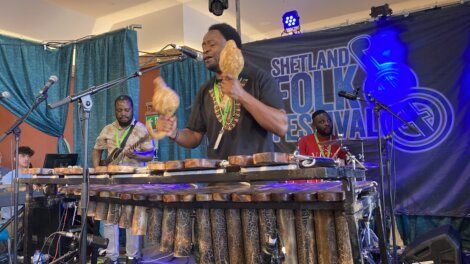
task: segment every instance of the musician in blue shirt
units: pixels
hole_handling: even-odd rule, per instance
[[[2,177],[7,174],[7,173],[11,171],[9,168],[5,167],[3,167],[2,159],[3,157],[2,153],[0,151],[0,176]]]
[[[34,154],[34,150],[29,147],[25,146],[21,146],[18,150],[18,172],[19,170],[18,178],[32,178],[31,174],[23,174],[24,170],[30,167],[31,162],[31,158]],[[13,216],[14,206],[9,206],[7,207],[2,207],[0,210],[2,221],[5,221],[9,219]],[[2,177],[1,182],[2,185],[11,185],[15,174],[15,170],[12,170]],[[9,235],[12,236],[13,234],[13,227],[11,224],[8,228]]]

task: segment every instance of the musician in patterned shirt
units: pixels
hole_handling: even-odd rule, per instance
[[[97,139],[94,148],[92,156],[93,166],[95,167],[99,166],[103,150],[107,150],[109,155],[124,142],[127,134],[130,133],[122,152],[111,164],[125,165],[130,166],[145,166],[145,162],[151,161],[153,157],[154,147],[146,129],[145,125],[137,121],[133,117],[133,103],[131,98],[126,95],[121,95],[115,99],[115,111],[116,121],[104,127]],[[110,239],[106,251],[106,259],[105,263],[118,263],[119,251],[119,225],[105,224],[103,237]],[[131,230],[129,227],[126,231],[126,247],[127,263],[136,263],[140,257],[141,237],[131,234]]]

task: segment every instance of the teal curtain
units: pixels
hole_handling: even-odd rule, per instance
[[[431,216],[402,215],[397,215],[397,225],[401,236],[405,245],[408,245],[414,241],[416,237],[421,235],[433,229],[444,225],[449,224],[459,233],[462,244],[463,249],[470,250],[470,217],[453,217]]]
[[[123,29],[101,35],[76,43],[75,76],[75,92],[79,92],[87,89],[131,74],[135,72],[139,69],[139,63],[137,43],[137,35],[136,31]],[[133,78],[123,83],[91,96],[93,103],[92,109],[90,115],[88,141],[89,165],[91,160],[91,154],[97,137],[104,126],[115,121],[114,106],[114,102],[117,97],[122,94],[128,94],[133,99],[134,107],[134,114],[137,119],[137,115],[139,98],[139,78]],[[78,108],[77,104],[75,104],[74,123],[74,146],[75,150],[82,158],[82,131],[80,126]]]
[[[48,92],[48,97],[46,101],[39,105],[37,109],[31,113],[26,122],[35,128],[47,134],[58,138],[57,150],[60,154],[66,152],[67,148],[63,137],[66,121],[68,109],[66,106],[51,110],[47,108],[47,104],[68,96],[73,53],[73,45],[67,45],[57,49],[50,49],[39,43],[19,39],[6,36],[0,36],[0,91],[8,91],[12,96],[6,100],[0,100],[0,104],[16,116],[21,116],[26,113],[34,101],[40,90],[52,75],[56,75],[59,81],[51,86]]]
[[[192,104],[201,85],[212,77],[213,73],[206,69],[203,62],[197,62],[191,59],[187,59],[184,61],[170,64],[161,68],[161,75],[167,84],[176,91],[176,92],[180,97],[180,106],[177,111],[178,128],[183,129],[189,117]],[[207,140],[204,138],[200,146],[194,149],[187,149],[179,146],[167,138],[165,138],[159,142],[159,153],[160,159],[164,161],[169,160],[181,160],[187,158],[199,158],[206,157]]]

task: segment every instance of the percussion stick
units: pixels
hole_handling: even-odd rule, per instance
[[[351,155],[350,156],[354,161],[355,162],[363,169],[366,169],[365,165],[363,164],[365,163],[363,163],[356,158],[355,157],[355,156],[350,153],[349,152],[347,153]]]
[[[339,152],[341,148],[340,146],[335,152],[331,158],[334,158],[332,159],[336,158],[336,157]]]
[[[347,152],[347,155],[348,157],[353,159],[353,162],[359,164],[359,165],[362,169],[366,169],[365,164],[360,161],[356,158],[355,157],[350,151],[342,147],[340,147],[344,149],[343,150]],[[355,167],[354,168],[355,170]]]

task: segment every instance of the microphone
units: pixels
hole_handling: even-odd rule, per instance
[[[93,235],[91,234],[87,234],[87,238],[86,238],[88,246],[94,246],[100,248],[107,248],[109,241],[109,239],[98,236]],[[59,235],[79,240],[79,235],[73,234],[75,233],[69,232],[60,231],[56,233],[60,234]]]
[[[350,100],[361,100],[363,99],[359,97],[358,98],[357,93],[350,93],[343,90],[338,92],[338,96],[343,97]]]
[[[175,44],[170,44],[171,46],[180,51],[184,54],[191,58],[192,58],[198,61],[203,61],[203,55],[201,52],[192,50]]]
[[[40,94],[45,94],[50,87],[52,85],[56,82],[58,81],[58,77],[54,75],[52,75],[41,90],[40,89]]]
[[[8,91],[4,91],[0,93],[0,99],[7,98],[11,97],[10,96],[10,93]]]

